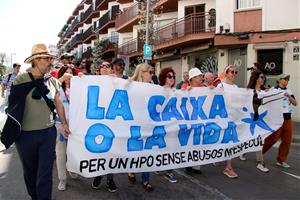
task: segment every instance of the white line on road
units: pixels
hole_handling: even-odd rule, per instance
[[[226,200],[230,200],[232,199],[228,197],[224,194],[215,188],[213,188],[210,186],[206,184],[191,176],[190,176],[179,170],[175,170],[176,172],[177,173],[182,176],[188,179],[195,184],[196,184],[206,190],[212,193],[213,194],[215,194],[219,195],[222,199]]]
[[[287,172],[281,171],[284,173],[291,176],[300,180],[300,176],[295,175]]]

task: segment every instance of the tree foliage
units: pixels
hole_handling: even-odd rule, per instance
[[[94,67],[99,65],[100,64],[105,51],[113,45],[113,43],[108,39],[101,39],[103,40],[99,40],[95,41],[95,44],[93,50],[92,48],[93,63]]]

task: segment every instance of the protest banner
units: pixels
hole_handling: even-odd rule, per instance
[[[224,91],[223,89],[195,88],[189,91],[175,90],[147,83],[135,82],[107,76],[86,76],[72,78],[70,101],[70,128],[72,133],[69,137],[67,150],[68,164],[68,170],[79,174],[85,177],[91,177],[111,173],[158,171],[212,163],[222,161],[239,156],[243,153],[257,151],[262,148],[264,138],[279,128],[283,123],[281,107],[283,93],[273,90],[259,95],[260,101],[259,105],[254,105],[254,99],[253,90],[247,89],[238,89],[230,91]]]

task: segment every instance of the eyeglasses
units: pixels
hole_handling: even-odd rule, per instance
[[[229,71],[231,74],[238,74],[238,71],[231,71],[233,70]]]
[[[264,80],[266,78],[263,76],[258,77]]]
[[[175,75],[167,74],[167,78],[170,79],[175,79],[177,77]]]

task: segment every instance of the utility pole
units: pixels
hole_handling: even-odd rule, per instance
[[[150,0],[147,0],[146,11],[146,33],[145,44],[148,45],[149,43],[149,14]],[[146,60],[146,63],[149,64],[149,60]]]

